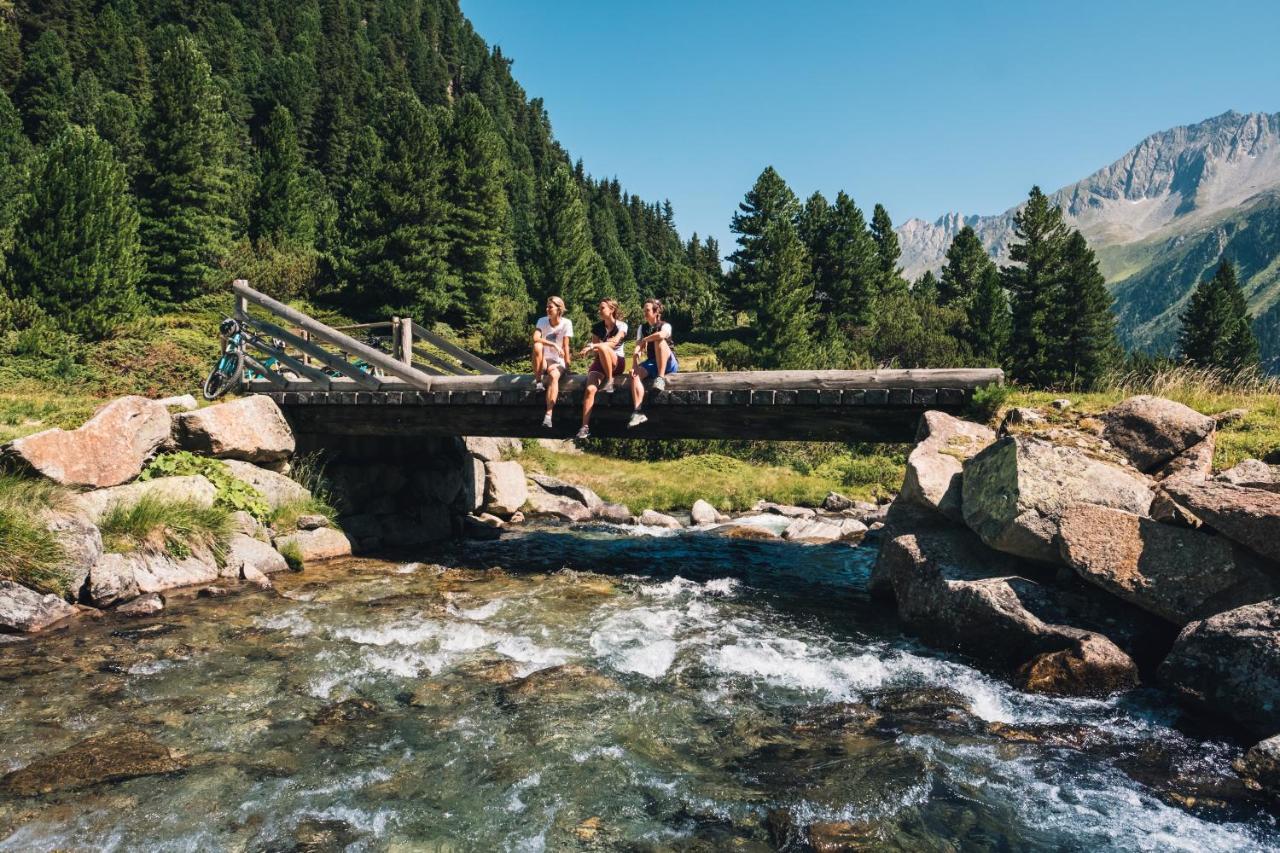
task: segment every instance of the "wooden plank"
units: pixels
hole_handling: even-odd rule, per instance
[[[275,358],[296,372],[317,383],[329,384],[331,377],[319,370],[291,356],[287,353],[252,334],[246,332],[245,337],[246,343],[258,350]]]
[[[483,374],[492,375],[499,375],[503,372],[493,365],[457,346],[444,338],[429,331],[414,321],[412,327],[414,335],[420,338],[461,362]]]
[[[238,280],[232,283],[234,292],[317,337],[348,352],[358,355],[371,365],[378,367],[412,385],[424,388],[431,388],[431,378],[412,367],[402,364],[391,357],[321,323],[296,310],[250,288],[245,280]]]
[[[448,362],[420,349],[410,348],[411,357],[415,357],[430,366],[429,368],[423,367],[415,362],[415,366],[427,373],[444,376],[455,375],[469,375],[460,370],[457,365]]]
[[[244,354],[244,364],[259,374],[264,379],[279,388],[283,388],[287,387],[287,380],[283,377],[267,368],[251,356]]]
[[[253,317],[247,319],[246,323],[269,336],[280,339],[366,388],[375,389],[380,387],[381,380],[360,370],[345,360],[325,350],[312,341],[306,340],[265,319]],[[312,366],[307,368],[327,378],[332,378]]]

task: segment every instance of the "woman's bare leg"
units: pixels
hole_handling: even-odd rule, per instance
[[[558,398],[559,382],[562,371],[560,366],[557,365],[547,368],[546,407],[546,414],[550,415]]]
[[[643,366],[638,366],[632,371],[631,388],[631,393],[633,404],[633,410],[637,411],[640,409],[644,396],[644,390],[643,381],[649,376],[646,370]]]
[[[592,410],[594,406],[596,395],[601,383],[607,380],[602,377],[602,375],[593,371],[588,376],[588,383],[584,390],[582,413],[582,427],[588,427]]]
[[[536,381],[540,381],[544,366],[544,356],[541,341],[534,343],[532,353],[532,363],[533,375]]]

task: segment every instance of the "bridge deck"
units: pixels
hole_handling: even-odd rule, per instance
[[[647,423],[632,430],[625,427],[631,411],[629,380],[619,380],[614,394],[598,394],[591,427],[594,436],[648,438],[708,438],[906,442],[912,439],[921,412],[929,408],[955,412],[963,409],[975,388],[1003,381],[999,369],[959,369],[955,370],[770,371],[731,373],[683,373],[670,377],[666,391],[646,394]],[[250,383],[250,392],[267,394],[278,402],[295,429],[302,433],[360,435],[481,435],[523,437],[569,437],[578,430],[584,377],[576,375],[563,379],[552,430],[541,427],[544,399],[527,374],[432,377],[429,389],[384,380],[377,390],[364,390],[351,380],[335,379],[325,384],[291,380],[285,387],[262,379]]]

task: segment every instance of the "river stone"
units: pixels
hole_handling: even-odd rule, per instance
[[[310,500],[311,494],[307,488],[288,477],[247,462],[235,459],[226,459],[221,462],[231,473],[234,478],[248,484],[260,493],[272,509],[276,509],[287,504]]]
[[[710,531],[726,538],[736,539],[764,541],[781,539],[780,535],[765,527],[757,525],[741,524],[731,522],[714,528]]]
[[[1179,480],[1163,484],[1165,491],[1178,503],[1215,530],[1275,562],[1280,563],[1280,493],[1214,481],[1194,483]]]
[[[86,593],[90,602],[100,607],[135,598],[140,593],[135,576],[132,555],[108,553],[103,555],[90,571],[86,587]]]
[[[1019,669],[1024,689],[1028,692],[1067,696],[1088,695],[1104,695],[1137,687],[1139,683],[1138,672],[1133,660],[1109,640],[1097,634],[1087,634],[1069,648],[1040,654]]]
[[[1056,540],[1058,523],[1063,511],[1073,504],[1088,503],[1111,507],[1146,516],[1154,496],[1145,478],[1133,471],[1095,458],[1079,448],[1059,446],[1036,438],[1011,435],[997,441],[964,464],[962,508],[965,522],[991,548],[1013,555],[1049,563],[1061,563]]]
[[[1222,471],[1214,477],[1214,480],[1242,486],[1260,488],[1280,484],[1280,465],[1270,465],[1256,459],[1246,459],[1229,469]]]
[[[856,502],[849,498],[831,490],[825,497],[822,503],[822,508],[827,511],[832,512],[840,512],[846,510],[853,509]]]
[[[530,509],[530,515],[534,517],[548,517],[573,522],[587,521],[592,518],[592,513],[584,504],[569,497],[549,492],[537,485],[535,480],[535,485],[529,491],[527,502]]]
[[[671,516],[651,509],[645,509],[636,519],[636,524],[643,526],[656,527],[668,529],[681,529],[683,526],[678,520]]]
[[[632,516],[630,509],[624,505],[616,503],[604,503],[596,513],[596,517],[603,521],[615,524],[627,524],[631,522]]]
[[[277,404],[266,395],[254,395],[234,401],[215,405],[197,411],[178,414],[173,419],[175,435],[180,448],[223,459],[235,459],[250,462],[274,462],[286,459],[295,451],[294,436]]]
[[[295,546],[304,562],[310,562],[348,556],[352,553],[351,543],[342,531],[327,527],[308,531],[299,531],[276,538],[274,542],[277,551],[282,551],[290,545]]]
[[[246,564],[242,566],[240,578],[247,583],[260,589],[265,590],[270,590],[274,588],[272,581],[262,571],[252,564]]]
[[[44,519],[47,529],[54,534],[63,550],[64,558],[58,567],[68,581],[69,598],[75,600],[86,581],[92,567],[103,555],[103,545],[100,532],[97,527],[80,514],[61,512],[49,512]]]
[[[295,526],[297,530],[307,531],[330,526],[330,521],[326,516],[319,514],[305,514],[298,516]]]
[[[485,462],[501,461],[504,456],[518,455],[522,448],[521,440],[514,438],[486,437],[467,436],[463,440],[467,451],[473,456]]]
[[[145,462],[170,438],[170,417],[166,406],[141,396],[129,396],[112,401],[97,411],[91,419],[75,430],[51,429],[15,440],[4,447],[1,456],[60,484],[79,487],[102,488],[120,485],[133,479],[140,473]]]
[[[822,544],[836,542],[850,542],[858,544],[867,531],[867,527],[857,519],[843,518],[817,518],[809,519],[801,518],[792,521],[782,533],[782,538],[791,541],[810,544]]]
[[[117,782],[138,777],[176,772],[184,769],[184,763],[167,748],[142,731],[127,730],[88,738],[56,754],[35,759],[24,767],[9,773],[0,780],[0,789],[11,796],[32,796],[76,789],[107,782]]]
[[[812,508],[780,504],[763,500],[757,502],[754,507],[755,511],[768,513],[790,518],[813,518],[817,512]]]
[[[132,558],[134,578],[140,593],[158,592],[178,587],[195,585],[215,580],[220,572],[212,553],[197,551],[190,556],[178,559],[164,555],[136,552],[128,556]]]
[[[187,475],[160,478],[132,483],[126,485],[86,492],[78,495],[74,499],[79,510],[93,522],[97,524],[112,506],[131,507],[145,496],[168,502],[189,501],[206,508],[213,506],[217,493],[216,487],[202,475]]]
[[[1137,669],[1132,660],[1106,637],[1068,625],[1045,621],[1039,614],[1053,611],[1050,593],[1034,581],[1005,572],[1014,567],[1010,560],[988,550],[973,534],[960,528],[926,527],[917,532],[900,535],[886,541],[880,552],[881,571],[890,580],[902,619],[930,642],[967,651],[1006,665],[1019,665],[1046,653],[1067,651],[1079,661],[1072,665],[1072,678],[1059,681],[1063,688],[1082,694],[1107,694],[1122,684],[1136,683]]]
[[[618,689],[618,683],[596,670],[583,665],[570,663],[541,669],[514,682],[503,689],[503,696],[510,701],[544,700],[581,695],[591,696]]]
[[[77,610],[56,594],[42,594],[12,581],[0,580],[0,631],[30,633],[41,631],[62,620],[74,615]]]
[[[524,471],[519,462],[511,461],[485,462],[486,473],[484,511],[507,518],[520,509],[528,498],[528,488]]]
[[[1080,503],[1066,509],[1059,526],[1062,559],[1084,579],[1179,626],[1221,611],[1280,595],[1280,575],[1266,571],[1257,560],[1225,538],[1194,530],[1167,525],[1119,510]]]
[[[1233,767],[1251,789],[1263,791],[1280,800],[1280,734],[1266,739],[1252,746],[1244,756],[1233,762]]]
[[[1223,612],[1189,624],[1182,630],[1169,654],[1159,667],[1159,678],[1182,696],[1217,715],[1231,719],[1264,737],[1280,730],[1280,597]]]
[[[231,538],[225,562],[221,573],[222,577],[243,578],[246,568],[252,568],[265,574],[270,574],[288,570],[288,564],[284,557],[272,546],[257,539],[236,532]]]
[[[693,504],[690,511],[691,519],[694,524],[701,525],[717,524],[720,519],[720,513],[708,502],[702,499],[698,499]]]
[[[165,607],[165,599],[158,593],[150,593],[135,598],[116,607],[115,612],[121,615],[132,617],[143,617],[157,614],[163,611]]]
[[[571,484],[543,474],[532,473],[528,475],[529,479],[548,493],[567,498],[582,504],[593,514],[604,504],[603,500],[592,490],[588,488]]]
[[[983,425],[961,420],[939,411],[926,411],[922,417],[917,436],[918,443],[908,457],[905,476],[899,498],[936,511],[956,523],[963,523],[962,504],[962,463],[995,441],[995,432]]]
[[[1100,416],[1105,426],[1103,437],[1128,457],[1140,471],[1151,472],[1209,436],[1215,430],[1215,420],[1182,404],[1156,396],[1140,395],[1124,400]]]

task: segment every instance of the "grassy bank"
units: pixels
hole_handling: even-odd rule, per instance
[[[66,508],[70,500],[68,492],[48,481],[28,479],[0,473],[0,579],[14,581],[40,591],[64,595],[68,590],[69,580],[59,567],[65,558],[64,550],[55,537],[46,527],[41,517],[46,511]]]

